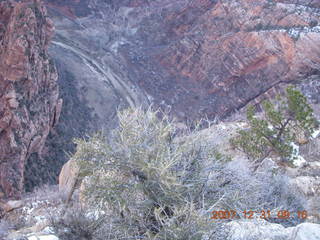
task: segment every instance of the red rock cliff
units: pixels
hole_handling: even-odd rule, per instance
[[[133,44],[123,45],[121,53],[125,55],[127,60],[130,71],[136,74],[138,84],[157,100],[162,100],[171,105],[174,111],[192,119],[201,116],[207,115],[211,118],[225,116],[246,105],[251,101],[284,83],[289,83],[297,80],[301,80],[313,72],[319,69],[320,55],[319,7],[318,1],[309,1],[225,0],[215,1],[205,0],[175,1],[162,8],[154,8],[154,13],[147,16],[139,23],[135,36],[142,43],[139,47]]]
[[[61,106],[61,100],[58,100],[57,74],[55,66],[48,56],[47,47],[52,36],[53,32],[53,24],[48,18],[44,6],[37,0],[32,0],[19,2],[11,1],[2,1],[0,4],[0,195],[5,195],[5,197],[19,197],[23,191],[25,163],[29,156],[34,152],[38,152],[40,156],[44,153],[44,144],[51,128],[55,125],[59,117],[59,113]]]
[[[80,1],[51,0],[47,3],[52,12],[54,22],[58,25],[53,55],[58,61],[62,61],[66,51],[70,51],[70,58],[77,59],[84,56],[94,60],[102,67],[110,67],[116,61],[121,67],[114,67],[114,72],[126,73],[137,88],[144,91],[155,104],[170,105],[174,113],[182,118],[192,120],[206,115],[211,118],[224,117],[269,93],[285,84],[302,80],[319,70],[320,54],[320,22],[319,13],[320,4],[318,0],[172,0],[139,1],[121,0],[84,0]],[[77,77],[78,81],[89,82],[77,73],[86,68],[86,72],[95,72],[83,64],[73,71],[70,63],[64,62],[63,66],[68,65],[68,69]],[[122,75],[117,78],[128,82]]]
[[[113,127],[116,122],[116,109],[133,105],[146,105],[153,103],[158,106],[169,107],[176,116],[187,121],[207,116],[212,119],[219,117],[223,118],[253,101],[258,101],[290,83],[304,83],[309,90],[306,95],[315,97],[320,103],[320,47],[320,9],[319,0],[46,0],[47,7],[56,27],[56,34],[49,49],[51,55],[55,60],[59,74],[60,93],[64,100],[64,105],[59,123],[56,129],[60,138],[53,139],[51,152],[56,154],[49,159],[53,163],[67,161],[61,150],[73,151],[72,138],[81,136],[90,131]],[[38,168],[39,175],[45,172]]]

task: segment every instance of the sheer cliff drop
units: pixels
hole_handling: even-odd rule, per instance
[[[47,16],[46,10],[39,0],[32,1],[27,0],[22,2],[8,1],[1,1],[0,6],[0,123],[0,190],[5,197],[11,197],[18,198],[24,190],[25,166],[26,161],[32,153],[37,152],[41,157],[44,153],[44,144],[49,133],[54,124],[58,122],[62,101],[58,99],[57,73],[54,64],[50,61],[47,50],[47,47],[53,34],[53,25]]]

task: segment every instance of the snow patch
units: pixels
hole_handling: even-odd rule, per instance
[[[44,235],[42,236],[32,236],[28,237],[28,240],[59,240],[59,238],[54,235]]]
[[[312,137],[315,138],[320,134],[320,129],[315,130],[312,134]]]
[[[248,125],[246,122],[240,122],[236,123],[236,126],[241,128],[245,128],[249,126]]]
[[[292,160],[294,165],[298,167],[302,166],[302,165],[307,162],[306,161],[299,153],[299,146],[293,142],[291,142],[291,146],[293,147],[293,152],[291,156],[290,160]]]
[[[220,126],[222,130],[223,129],[224,130],[228,128],[226,126],[221,124]]]

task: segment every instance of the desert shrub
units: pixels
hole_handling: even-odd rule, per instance
[[[50,225],[54,233],[62,240],[91,240],[93,239],[98,240],[97,236],[100,230],[100,229],[104,222],[103,216],[95,214],[95,213],[83,208],[78,205],[74,205],[76,206],[69,207],[63,211],[51,212],[49,216]]]
[[[231,142],[234,146],[243,151],[249,156],[254,159],[264,158],[268,156],[272,153],[278,155],[283,160],[289,161],[295,153],[292,144],[296,139],[296,134],[300,132],[309,137],[313,132],[317,126],[317,122],[313,115],[313,110],[307,102],[306,97],[299,91],[289,86],[286,91],[286,96],[282,98],[278,98],[276,103],[269,101],[264,101],[262,104],[262,117],[257,117],[254,107],[250,106],[247,111],[247,119],[250,126],[248,130],[243,130],[239,131],[239,135],[231,140]]]
[[[267,171],[258,173],[251,171],[250,162],[243,163],[238,162],[239,166],[222,154],[217,154],[216,149],[204,140],[196,127],[185,132],[179,132],[174,123],[166,114],[150,109],[144,111],[138,108],[124,110],[118,113],[119,126],[113,130],[107,138],[98,133],[89,139],[77,139],[77,151],[72,155],[72,159],[76,161],[80,168],[80,179],[82,179],[82,203],[104,214],[105,221],[102,226],[96,230],[100,239],[151,239],[158,240],[169,239],[173,240],[200,239],[226,239],[227,230],[221,230],[225,222],[221,221],[214,222],[210,218],[210,212],[215,209],[231,209],[241,212],[248,209],[254,210],[294,209],[300,207],[298,199],[294,199],[291,190],[282,183],[274,172]]]
[[[7,236],[9,232],[9,230],[13,228],[11,224],[7,221],[3,219],[1,220],[0,221],[0,239],[5,239]]]
[[[77,140],[77,152],[72,157],[78,161],[81,171],[81,177],[90,176],[86,189],[86,195],[88,200],[108,213],[113,220],[114,231],[124,238],[140,239],[144,237],[150,239],[169,239],[165,236],[171,235],[170,239],[192,239],[185,236],[192,236],[197,240],[207,230],[211,228],[208,216],[199,212],[201,196],[206,195],[206,186],[207,176],[201,171],[203,163],[213,161],[213,149],[207,149],[196,137],[187,141],[179,140],[176,136],[177,130],[173,121],[165,114],[150,109],[145,112],[141,109],[128,109],[118,113],[119,127],[115,129],[108,139],[97,135],[88,140]]]
[[[307,200],[304,195],[300,192],[295,187],[291,185],[289,177],[283,174],[274,174],[272,175],[259,175],[257,176],[263,184],[264,187],[261,192],[261,199],[264,203],[262,205],[264,209],[269,209],[273,210],[273,217],[268,221],[281,224],[287,227],[291,226],[295,226],[300,223],[306,221],[297,217],[297,212],[305,209],[306,204]],[[277,216],[278,211],[283,211],[283,209],[291,213],[291,217],[287,219],[279,219]]]
[[[194,205],[188,203],[178,209],[174,209],[174,211],[171,217],[166,216],[162,214],[164,209],[159,209],[155,212],[156,220],[161,223],[161,229],[156,236],[152,239],[183,239],[202,240],[209,231],[208,224],[208,220],[204,218],[199,214]]]
[[[240,218],[244,217],[243,211],[257,211],[256,216],[260,217],[260,212],[263,210],[272,212],[272,216],[266,221],[279,223],[285,226],[293,226],[303,221],[305,221],[296,217],[287,219],[278,219],[277,216],[278,211],[285,210],[295,214],[298,210],[304,209],[303,204],[307,200],[296,189],[289,184],[289,179],[285,174],[278,172],[280,169],[277,170],[263,167],[256,172],[251,170],[251,163],[249,162],[242,163],[233,161],[227,164],[216,165],[210,175],[208,182],[212,193],[208,195],[211,199],[206,199],[206,202],[214,206],[211,210],[232,210],[237,212]]]
[[[20,216],[15,215],[11,216],[13,217],[5,216],[4,221],[7,221],[7,224],[8,222],[12,230],[19,230],[28,227],[30,227],[30,223],[24,218]]]
[[[42,201],[47,201],[51,203],[52,204],[57,204],[62,203],[65,199],[66,198],[65,194],[57,189],[59,188],[58,185],[50,185],[47,184],[37,187],[34,188],[33,192],[26,196],[31,199],[32,199],[33,202]]]

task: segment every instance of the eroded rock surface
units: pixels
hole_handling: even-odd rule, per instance
[[[233,221],[228,224],[230,228],[230,233],[229,240],[278,240],[319,240],[320,228],[320,224],[304,223],[300,224],[294,227],[286,228],[279,224],[272,224],[260,219],[256,220],[250,221]]]
[[[51,129],[58,122],[62,101],[58,99],[57,72],[55,66],[48,56],[47,48],[54,30],[53,24],[47,16],[47,13],[43,5],[38,1],[30,1],[21,2],[9,1],[0,1],[0,8],[0,127],[0,192],[2,191],[5,197],[19,197],[24,188],[24,179],[31,177],[33,169],[30,169],[29,176],[26,176],[25,169],[26,162],[32,153],[38,153],[40,157],[46,154],[45,143],[46,139]]]
[[[1,181],[2,191],[11,196],[16,195],[22,187],[24,177],[23,170],[27,158],[28,175],[35,175],[27,182],[28,188],[32,188],[40,177],[54,183],[60,168],[66,160],[65,151],[72,151],[74,146],[71,139],[94,131],[113,127],[116,121],[116,108],[153,104],[157,106],[169,107],[179,119],[189,121],[205,116],[222,118],[254,101],[273,96],[289,83],[301,83],[306,94],[317,103],[320,89],[317,84],[319,78],[320,6],[317,0],[234,0],[158,0],[154,1],[132,0],[88,0],[76,1],[46,0],[46,4],[56,27],[55,37],[50,46],[50,52],[58,67],[61,95],[65,102],[62,110],[55,81],[57,72],[48,58],[46,50],[53,28],[44,11],[37,1],[16,2],[1,1],[1,88],[3,92],[1,110]],[[51,128],[57,121],[61,110],[61,123],[56,130],[56,134],[51,134],[48,149],[43,146]],[[44,157],[46,151],[52,154]]]
[[[310,0],[234,0],[158,0],[154,1],[142,0],[87,0],[77,1],[45,0],[47,7],[56,27],[56,33],[50,48],[50,53],[56,62],[59,74],[59,85],[64,102],[60,123],[57,127],[57,135],[50,138],[51,159],[59,159],[62,163],[67,161],[64,152],[55,150],[59,148],[71,153],[74,149],[71,139],[102,129],[110,129],[116,124],[116,109],[130,106],[151,104],[171,109],[173,114],[181,120],[190,121],[207,115],[210,119],[222,118],[254,101],[258,102],[267,97],[273,97],[289,83],[297,83],[303,86],[303,91],[315,103],[319,102],[319,69],[320,15],[319,2]]]
[[[107,82],[108,77],[101,74],[101,68],[111,69],[117,76],[123,84],[129,85],[128,88],[138,88],[140,92],[136,90],[139,96],[146,94],[149,100],[159,105],[170,105],[174,113],[182,119],[194,119],[207,115],[211,118],[225,116],[265,94],[272,94],[283,84],[303,79],[309,75],[317,74],[319,68],[320,12],[318,1],[296,0],[259,1],[245,0],[230,1],[225,0],[129,1],[87,1],[47,1],[58,30],[51,52],[58,61],[63,61],[60,55],[66,51],[74,55],[69,59],[87,61],[70,70],[77,76],[77,69],[81,72],[100,72],[100,80]],[[123,99],[126,103],[128,94],[115,84],[111,92],[116,96],[108,101],[114,103],[111,108],[120,104],[115,99]],[[98,104],[92,104],[95,111],[102,116]],[[98,92],[110,92],[110,87],[101,88]],[[83,85],[84,78],[80,76],[77,85]],[[141,104],[131,97],[131,103]]]

